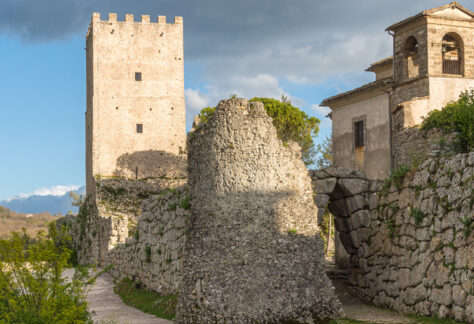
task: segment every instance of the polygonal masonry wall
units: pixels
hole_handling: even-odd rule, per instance
[[[316,203],[321,214],[326,206],[335,216],[335,225],[339,233],[342,244],[349,255],[349,283],[357,296],[378,305],[395,309],[399,311],[443,318],[451,318],[474,324],[474,152],[454,156],[428,159],[402,176],[393,176],[390,181],[367,181],[361,173],[341,168],[331,168],[311,172]]]

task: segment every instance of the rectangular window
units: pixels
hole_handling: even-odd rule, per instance
[[[362,121],[357,121],[359,122],[355,122],[354,126],[355,134],[355,146],[356,148],[365,146],[364,145],[364,122]]]
[[[140,72],[135,72],[135,81],[142,81],[142,73]]]
[[[137,123],[136,128],[137,133],[143,133],[143,124],[138,124]]]

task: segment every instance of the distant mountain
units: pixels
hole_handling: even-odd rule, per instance
[[[77,214],[78,208],[72,205],[72,200],[68,193],[61,196],[49,195],[33,195],[26,197],[17,197],[6,200],[0,201],[0,206],[4,206],[17,213],[37,213],[48,212],[54,215],[60,213],[64,215],[71,211]],[[80,195],[85,194],[85,186],[83,186],[78,189],[73,191]]]

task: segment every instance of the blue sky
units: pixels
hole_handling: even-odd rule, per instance
[[[202,106],[211,105],[233,93],[243,97],[264,96],[280,98],[282,93],[288,95],[292,102],[311,115],[321,119],[321,131],[316,143],[331,133],[331,123],[325,116],[327,109],[318,106],[322,99],[373,80],[373,75],[363,70],[372,62],[391,55],[391,38],[383,29],[389,25],[425,9],[445,4],[441,1],[403,1],[399,3],[371,0],[352,1],[346,0],[333,2],[306,0],[285,1],[279,0],[255,2],[250,0],[235,2],[212,0],[193,1],[159,0],[106,0],[97,2],[90,0],[1,0],[0,5],[0,28],[1,70],[0,79],[2,124],[0,128],[1,157],[0,162],[0,200],[13,196],[62,186],[81,185],[85,183],[84,115],[85,111],[85,49],[84,38],[92,11],[100,11],[104,19],[108,12],[117,12],[122,20],[124,13],[150,14],[154,20],[158,14],[183,16],[185,29],[185,83],[189,129],[192,118]],[[474,0],[460,3],[472,10]]]

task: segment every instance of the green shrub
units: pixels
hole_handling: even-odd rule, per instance
[[[473,219],[468,216],[464,216],[463,218],[460,218],[460,222],[464,225],[462,231],[465,238],[468,238],[471,232],[473,227],[474,227],[474,223]]]
[[[138,242],[139,238],[139,230],[137,229],[136,228],[133,234],[134,237]]]
[[[404,164],[400,164],[397,169],[395,169],[389,177],[385,179],[381,190],[380,193],[381,196],[385,196],[389,194],[390,189],[392,182],[398,190],[402,190],[403,182],[405,175],[412,169]]]
[[[151,261],[151,247],[148,245],[146,245],[145,248],[145,252],[146,260],[144,260],[148,263],[152,262]]]
[[[92,283],[88,275],[87,269],[77,268],[71,281],[62,274],[68,265],[72,251],[62,243],[64,233],[58,233],[56,226],[52,225],[47,237],[43,231],[38,232],[34,239],[29,237],[24,230],[22,234],[14,232],[9,240],[0,240],[0,323],[92,323],[86,300],[86,286]]]
[[[389,231],[389,236],[392,237],[394,236],[396,228],[395,220],[393,219],[388,219],[386,222],[387,227]]]
[[[183,198],[180,202],[180,205],[182,209],[187,210],[189,210],[191,206],[190,203],[190,198],[188,197]]]
[[[458,100],[448,104],[441,110],[434,110],[430,112],[421,125],[421,129],[427,131],[434,128],[441,129],[447,134],[455,132],[458,133],[456,141],[454,144],[455,150],[459,152],[469,152],[474,150],[474,89],[470,89],[469,91],[462,92]]]
[[[421,223],[421,222],[427,215],[420,210],[422,209],[416,208],[411,208],[410,212],[410,216],[414,218],[415,220],[415,224],[418,225]]]

